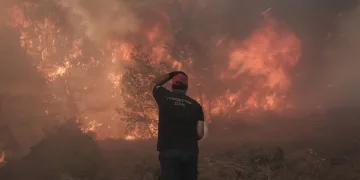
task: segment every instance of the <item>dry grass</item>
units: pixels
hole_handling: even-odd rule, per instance
[[[238,126],[233,123],[230,127],[234,128],[224,130],[221,126],[211,129],[212,135],[200,143],[201,151],[199,161],[199,180],[206,180],[341,180],[355,180],[360,178],[360,137],[358,131],[359,127],[357,118],[339,121],[333,120],[338,118],[335,114],[330,117],[319,116],[317,121],[295,121],[291,123],[286,120],[275,120],[257,125],[242,124]],[[136,141],[110,140],[95,142],[90,135],[83,134],[72,124],[67,124],[54,131],[38,144],[34,146],[29,154],[21,159],[8,162],[0,168],[0,179],[7,180],[112,180],[155,180],[159,174],[159,167],[157,153],[155,149],[155,141]]]

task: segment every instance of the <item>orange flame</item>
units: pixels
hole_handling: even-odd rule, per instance
[[[138,139],[136,137],[131,135],[127,135],[127,137],[126,135],[124,139],[127,140],[132,141]]]
[[[44,77],[48,81],[48,85],[54,89],[67,80],[78,79],[74,84],[83,87],[77,88],[87,93],[92,89],[102,97],[110,94],[111,99],[110,106],[106,109],[107,115],[99,118],[84,118],[86,121],[82,129],[86,132],[93,131],[108,137],[118,136],[115,131],[110,134],[110,130],[115,127],[112,123],[115,116],[110,113],[122,98],[117,95],[122,87],[121,80],[123,76],[123,66],[131,64],[131,54],[137,42],[133,42],[124,38],[110,37],[104,41],[104,45],[95,47],[93,52],[88,50],[86,46],[95,46],[80,35],[68,34],[57,25],[57,20],[46,17],[35,21],[25,15],[26,10],[36,10],[37,6],[30,3],[13,5],[9,12],[11,19],[11,26],[15,29],[20,31],[20,43],[30,57],[34,66]],[[224,83],[223,92],[216,98],[210,100],[209,95],[198,95],[197,99],[201,99],[208,118],[214,115],[234,114],[243,112],[274,111],[279,111],[290,105],[286,98],[291,87],[290,71],[298,62],[301,52],[300,41],[294,33],[283,23],[271,17],[265,12],[263,25],[257,29],[245,40],[241,42],[232,41],[231,45],[227,44],[224,38],[218,40],[214,46],[226,46],[229,50],[226,62],[227,66],[222,73],[215,74],[218,79]],[[154,66],[164,62],[172,69],[183,70],[188,67],[192,68],[195,60],[190,58],[185,60],[174,59],[165,45],[171,41],[169,33],[164,30],[159,22],[155,22],[151,26],[145,27],[136,36],[141,37],[141,42],[146,45],[141,49],[150,55]],[[54,97],[50,101],[63,102],[71,98],[72,94],[67,92],[66,99],[58,90],[51,93]],[[70,108],[76,109],[88,105],[84,103],[72,102]],[[95,69],[98,76],[88,80],[88,73]],[[139,138],[135,133],[124,137],[128,140],[133,140]],[[166,17],[168,26],[170,18],[161,11],[162,16]],[[157,128],[149,127],[151,132],[155,132]],[[155,111],[149,115],[156,119]],[[78,110],[77,115],[82,116],[82,110]],[[189,77],[193,76],[190,70]]]
[[[0,154],[0,163],[4,162],[5,160],[5,153],[2,151]]]
[[[238,107],[237,112],[250,109],[277,110],[281,110],[287,102],[284,102],[291,85],[289,70],[296,65],[300,57],[301,51],[300,41],[295,34],[288,30],[288,29],[284,24],[265,14],[265,18],[263,26],[252,33],[248,39],[240,43],[235,43],[229,55],[228,69],[230,70],[225,76],[225,78],[230,78],[234,84],[237,82],[242,86],[238,92],[230,94],[226,94],[228,101],[233,103],[227,104],[227,106],[234,104],[234,101],[245,101]],[[241,96],[250,89],[250,95],[245,97]],[[246,78],[241,78],[242,75]]]

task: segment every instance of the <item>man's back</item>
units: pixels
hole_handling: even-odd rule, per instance
[[[198,150],[198,146],[197,121],[203,121],[204,119],[203,111],[201,105],[191,98],[184,93],[176,91],[170,91],[161,86],[156,86],[153,90],[153,95],[158,105],[159,109],[158,141],[157,149],[160,151],[171,149],[188,150]]]
[[[158,138],[158,144],[157,148],[159,152],[159,158],[161,169],[161,180],[196,180],[198,173],[198,153],[199,153],[197,141],[201,139],[204,135],[204,114],[201,105],[191,98],[186,95],[188,87],[188,77],[183,71],[173,71],[173,72],[157,77],[152,81],[155,86],[153,89],[153,95],[158,105],[159,109]],[[170,80],[171,80],[171,88],[175,91],[170,91],[161,86]]]

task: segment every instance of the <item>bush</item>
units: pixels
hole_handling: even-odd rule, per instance
[[[101,151],[97,144],[91,136],[91,135],[82,133],[77,124],[72,121],[69,121],[64,124],[51,130],[44,139],[34,146],[31,149],[30,153],[22,159],[16,162],[10,163],[8,165],[5,169],[5,173],[3,173],[4,179],[25,179],[30,180],[49,179],[61,179],[64,177],[71,177],[75,179],[86,179],[90,180],[95,178],[97,176],[99,167],[101,164]]]

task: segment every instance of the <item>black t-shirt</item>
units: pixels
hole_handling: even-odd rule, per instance
[[[197,101],[189,97],[184,93],[175,91],[171,91],[161,86],[155,86],[153,90],[153,95],[158,105],[159,111],[158,136],[157,150],[160,151],[170,149],[193,150],[197,150],[198,148],[197,121],[204,121],[204,115],[202,107]]]

